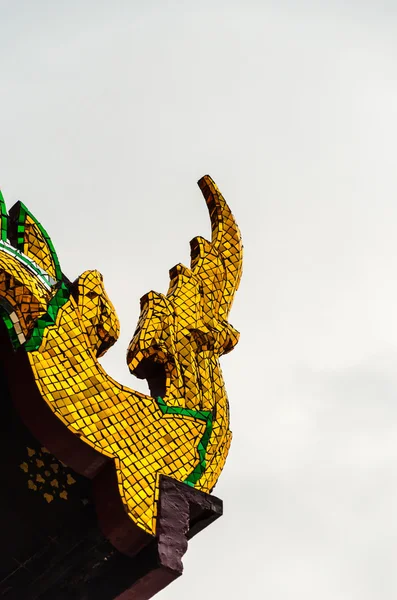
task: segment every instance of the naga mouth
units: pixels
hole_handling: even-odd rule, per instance
[[[110,347],[112,347],[117,340],[115,337],[111,336],[106,336],[100,343],[98,348],[97,349],[96,354],[97,358],[99,358],[103,356],[107,351]],[[101,334],[99,334],[99,338],[101,338]]]
[[[164,398],[167,390],[166,380],[167,381],[165,365],[164,363],[159,361],[155,353],[148,356],[141,355],[141,358],[133,357],[130,351],[127,359],[130,366],[130,372],[138,378],[147,380],[149,389],[152,396],[156,398],[159,397]]]

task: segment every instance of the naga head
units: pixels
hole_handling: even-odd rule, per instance
[[[92,348],[97,357],[103,356],[108,349],[117,341],[120,333],[120,326],[118,317],[114,307],[107,294],[104,287],[102,274],[95,270],[86,271],[73,283],[73,294],[77,302],[79,311]]]
[[[206,396],[213,398],[213,392],[206,394],[211,383],[211,370],[217,368],[218,357],[232,350],[238,341],[240,335],[227,321],[235,293],[239,285],[242,272],[242,243],[239,229],[229,207],[212,179],[208,175],[200,179],[198,184],[205,198],[211,219],[212,237],[211,242],[201,237],[196,237],[190,242],[191,252],[191,268],[178,264],[170,270],[170,286],[166,296],[152,291],[141,298],[141,315],[127,354],[127,361],[131,372],[140,378],[147,379],[153,395],[165,396],[169,398],[185,398],[187,407],[213,408],[206,403]]]

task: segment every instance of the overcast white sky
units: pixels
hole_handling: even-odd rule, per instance
[[[189,260],[189,239],[210,233],[208,217],[196,180],[207,172],[215,179],[239,222],[245,245],[245,272],[231,315],[231,323],[242,332],[239,346],[222,361],[231,406],[234,441],[227,465],[215,492],[225,501],[225,516],[190,543],[183,577],[158,596],[160,600],[245,599],[254,600],[394,600],[397,596],[397,318],[397,184],[396,161],[397,117],[397,5],[395,1],[233,1],[71,0],[67,2],[0,0],[0,183],[9,207],[20,198],[43,223],[55,243],[64,272],[72,279],[88,268],[99,268],[121,319],[122,337],[103,362],[111,375],[136,389],[146,391],[145,384],[129,376],[124,357],[139,314],[139,298],[150,289],[166,292],[169,267]]]

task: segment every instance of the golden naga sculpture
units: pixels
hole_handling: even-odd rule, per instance
[[[39,394],[51,410],[68,429],[101,454],[115,461],[119,491],[125,509],[135,524],[148,533],[155,534],[159,475],[163,474],[206,492],[212,490],[225,463],[231,440],[228,402],[218,358],[233,349],[239,337],[227,319],[241,277],[242,247],[239,229],[227,204],[211,178],[207,175],[198,182],[208,206],[212,227],[212,242],[197,236],[191,243],[191,268],[179,264],[170,270],[170,285],[167,295],[150,292],[141,299],[141,316],[127,354],[128,365],[132,373],[148,380],[152,396],[141,394],[114,381],[104,370],[98,360],[119,337],[119,322],[114,308],[105,291],[101,274],[96,271],[86,271],[72,284],[62,273],[55,250],[45,230],[22,203],[17,203],[8,213],[0,193],[0,312],[15,348],[24,347]]]

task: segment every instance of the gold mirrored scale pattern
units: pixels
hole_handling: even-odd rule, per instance
[[[139,527],[155,535],[160,473],[210,493],[223,468],[232,437],[229,429],[229,407],[218,357],[231,350],[238,341],[238,334],[226,320],[241,276],[242,249],[238,227],[229,208],[210,177],[206,176],[199,183],[209,208],[212,226],[212,241],[196,238],[191,242],[192,260],[190,269],[179,264],[170,271],[170,287],[166,296],[152,291],[141,299],[141,313],[137,328],[128,350],[127,359],[131,372],[138,372],[145,358],[162,364],[165,372],[165,398],[154,398],[131,390],[115,381],[103,370],[98,360],[119,337],[119,322],[113,306],[105,292],[102,275],[96,271],[85,271],[73,285],[70,295],[56,310],[56,317],[43,328],[35,331],[37,346],[27,352],[33,375],[43,398],[60,420],[86,443],[115,461],[120,495],[129,515]],[[34,258],[41,269],[58,276],[58,284],[49,292],[40,288],[37,277],[24,273],[17,260],[0,252],[0,280],[2,275],[8,282],[8,290],[0,286],[0,298],[11,298],[15,305],[16,284],[11,283],[22,279],[31,297],[31,320],[41,313],[59,285],[59,263],[42,227],[35,223],[34,216],[24,212],[24,227],[19,231],[20,240],[23,233],[24,253]]]
[[[4,250],[2,252],[0,247],[0,303],[9,314],[12,310],[16,315],[18,319],[18,324],[15,328],[17,334],[21,331],[25,338],[28,336],[36,321],[40,316],[46,313],[49,300],[50,300],[54,292],[48,290],[40,281],[39,279],[33,276],[31,271],[19,261],[17,257],[11,255]]]
[[[25,221],[23,247],[23,253],[40,265],[42,269],[48,273],[52,279],[56,280],[56,267],[51,253],[46,240],[43,234],[40,230],[37,224],[29,214],[26,214]]]
[[[29,353],[29,358],[40,392],[56,414],[69,428],[83,436],[84,441],[103,454],[115,459],[120,492],[129,513],[136,523],[152,534],[155,529],[157,477],[161,473],[183,481],[198,461],[197,445],[204,432],[204,424],[194,419],[179,418],[174,415],[163,415],[154,399],[134,392],[112,380],[102,369],[90,347],[88,337],[84,330],[84,325],[73,298],[59,311],[56,326],[47,328],[39,351]]]

